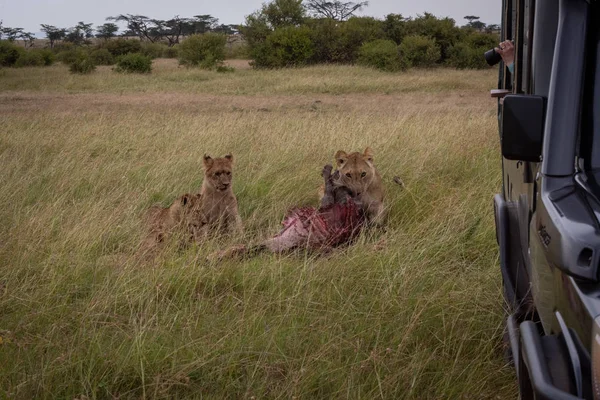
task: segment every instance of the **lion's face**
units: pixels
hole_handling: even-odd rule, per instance
[[[222,158],[216,158],[214,159],[207,155],[204,156],[205,178],[211,187],[218,191],[225,191],[231,187],[232,179],[233,157],[230,153]]]
[[[341,186],[345,186],[351,191],[353,196],[359,196],[367,190],[373,180],[375,173],[373,165],[372,149],[367,148],[363,154],[356,152],[349,154],[341,150],[336,153],[335,157],[339,173],[339,177],[336,183]]]

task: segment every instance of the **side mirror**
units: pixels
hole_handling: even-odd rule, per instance
[[[524,161],[539,162],[541,158],[545,116],[545,97],[529,95],[506,95],[503,100],[501,135],[501,140],[502,154],[506,159]]]

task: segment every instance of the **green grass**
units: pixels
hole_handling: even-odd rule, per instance
[[[438,70],[389,75],[357,67],[332,66],[280,71],[236,70],[232,75],[182,69],[164,64],[147,76],[120,75],[104,69],[88,77],[71,76],[65,67],[0,71],[0,164],[0,311],[0,397],[5,398],[257,398],[384,398],[389,399],[514,398],[517,392],[512,369],[503,359],[502,340],[504,310],[491,203],[501,178],[494,102],[487,95],[495,80],[493,72]],[[304,252],[213,264],[205,261],[206,254],[240,240],[254,240],[277,232],[285,210],[294,205],[316,204],[321,168],[338,149],[359,150],[371,145],[386,188],[389,219],[385,231],[367,231],[356,244],[322,257]],[[234,186],[246,228],[246,237],[211,241],[185,250],[169,249],[153,262],[141,262],[132,256],[144,233],[140,216],[155,201],[165,205],[182,193],[200,189],[203,153],[219,156],[229,152],[235,155]],[[396,174],[404,180],[405,189],[391,182]]]

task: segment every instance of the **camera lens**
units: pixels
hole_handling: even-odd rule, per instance
[[[492,49],[484,53],[484,56],[486,61],[488,65],[493,66],[499,63],[502,59],[501,55],[494,50],[496,49]]]

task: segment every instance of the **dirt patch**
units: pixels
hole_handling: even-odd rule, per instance
[[[458,93],[448,94],[408,94],[390,95],[378,94],[334,95],[302,95],[236,96],[181,93],[169,92],[165,93],[105,94],[60,94],[21,92],[0,95],[0,115],[13,113],[34,111],[39,112],[103,112],[128,109],[163,110],[177,109],[177,111],[199,113],[246,112],[288,112],[292,111],[311,112],[328,112],[395,113],[399,115],[410,113],[417,113],[426,108],[429,111],[444,112],[463,109],[486,112],[489,108],[490,104],[486,94],[466,95]]]

